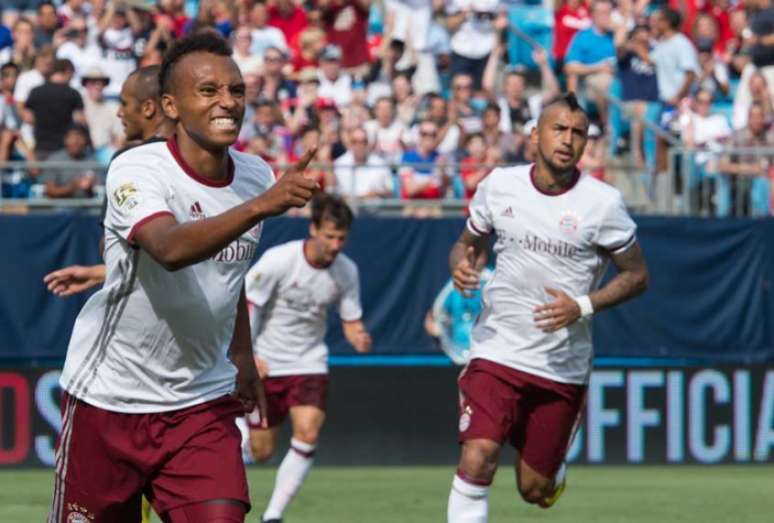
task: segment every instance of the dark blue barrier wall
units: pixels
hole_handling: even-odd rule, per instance
[[[774,221],[638,218],[640,239],[651,269],[651,287],[645,296],[614,310],[600,314],[595,321],[595,345],[598,356],[694,358],[716,362],[751,362],[774,361],[774,298],[771,287],[774,281]],[[73,322],[86,297],[59,299],[47,294],[41,278],[52,269],[75,263],[87,264],[98,262],[97,243],[101,233],[96,219],[83,216],[57,215],[49,216],[0,216],[1,253],[0,258],[0,360],[62,359]],[[374,335],[376,353],[438,353],[435,345],[423,332],[423,316],[448,277],[446,260],[450,247],[464,225],[461,219],[423,220],[358,218],[346,251],[360,266],[366,323]],[[298,219],[275,219],[268,224],[261,244],[264,248],[306,235],[307,221]],[[345,354],[351,352],[335,324],[329,337],[334,353]]]

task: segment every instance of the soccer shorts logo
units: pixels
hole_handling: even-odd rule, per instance
[[[470,427],[471,421],[471,417],[473,412],[471,406],[466,406],[463,412],[460,417],[459,422],[459,431],[464,432]]]
[[[80,506],[76,503],[68,503],[66,508],[70,511],[67,517],[66,523],[93,523],[95,519],[95,515],[90,512],[86,507]]]

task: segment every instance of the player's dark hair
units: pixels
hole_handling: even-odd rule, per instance
[[[670,27],[674,30],[678,30],[680,28],[682,21],[682,16],[680,12],[670,7],[664,7],[660,10],[662,15],[668,23]]]
[[[161,68],[159,65],[150,65],[137,69],[128,76],[132,77],[136,77],[136,98],[141,102],[151,99],[158,104],[160,97],[160,84],[159,80]]]
[[[311,220],[315,226],[320,227],[323,221],[331,221],[337,229],[349,230],[353,220],[353,214],[349,206],[340,197],[325,193],[319,193],[311,199]]]
[[[574,92],[570,91],[561,94],[554,98],[546,104],[543,109],[543,112],[550,107],[558,105],[563,105],[569,108],[573,112],[579,111],[584,113],[587,116],[585,111],[579,102]]]
[[[203,52],[228,57],[232,56],[232,49],[228,42],[220,36],[214,32],[208,31],[205,31],[192,34],[174,43],[165,54],[160,68],[159,79],[160,90],[161,94],[170,92],[172,76],[175,65],[186,55],[198,52]]]

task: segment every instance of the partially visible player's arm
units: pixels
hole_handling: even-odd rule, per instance
[[[353,321],[342,321],[342,326],[344,334],[347,340],[355,349],[359,353],[365,353],[370,352],[372,345],[372,339],[361,320],[357,320]]]
[[[623,252],[611,254],[611,258],[618,272],[605,286],[590,294],[589,296],[595,312],[606,309],[633,298],[644,292],[648,285],[649,275],[646,263],[638,242],[636,242]]]
[[[480,286],[481,273],[487,262],[488,234],[475,234],[466,228],[452,248],[449,257],[449,267],[456,288],[466,296],[472,290],[477,290]]]
[[[618,271],[617,275],[610,280],[605,286],[588,295],[591,307],[591,311],[595,313],[614,306],[639,295],[647,288],[649,275],[645,261],[638,243],[635,241],[630,247],[619,253],[611,253],[611,258]],[[583,315],[579,301],[560,290],[546,287],[546,291],[555,298],[553,302],[540,305],[534,309],[534,318],[538,327],[545,332],[553,332],[574,323]]]
[[[80,293],[104,282],[106,270],[105,265],[101,264],[100,265],[86,266],[75,265],[63,268],[52,272],[46,275],[43,280],[50,292],[59,297],[65,297]]]
[[[235,392],[236,397],[243,405],[246,412],[250,412],[257,406],[261,414],[261,419],[265,421],[266,407],[266,401],[264,389],[255,364],[253,356],[252,343],[246,298],[244,288],[240,293],[237,308],[237,312],[232,339],[229,350],[229,355],[237,370]]]
[[[282,214],[292,207],[303,207],[311,198],[318,187],[317,183],[303,175],[304,170],[314,155],[316,150],[312,149],[303,156],[300,161],[288,170],[271,188],[261,195],[214,217],[179,224],[171,214],[162,214],[142,224],[135,233],[133,240],[169,271],[174,271],[202,261],[211,257],[263,220],[269,217]]]

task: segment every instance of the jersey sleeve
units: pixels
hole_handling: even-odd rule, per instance
[[[360,300],[360,291],[359,276],[357,267],[353,264],[351,270],[348,275],[348,280],[346,288],[344,289],[340,300],[338,309],[339,315],[343,321],[356,321],[362,319],[362,308]]]
[[[477,236],[483,236],[491,233],[493,229],[493,219],[487,196],[489,185],[495,173],[494,171],[482,181],[478,186],[469,206],[469,211],[470,215],[467,221],[467,227],[470,232]]]
[[[608,252],[615,254],[625,251],[635,243],[636,239],[636,225],[630,216],[620,195],[617,195],[614,201],[606,210],[599,225],[596,240],[596,244]]]
[[[274,260],[273,251],[267,251],[248,272],[245,278],[245,289],[247,301],[258,307],[263,307],[269,302],[279,281],[279,278],[282,272],[279,267],[280,264]]]
[[[167,199],[167,190],[159,175],[150,168],[137,162],[122,162],[117,165],[113,164],[109,169],[106,182],[107,209],[104,221],[106,228],[110,229],[132,244],[135,235],[141,226],[155,218],[165,215],[174,216]]]

